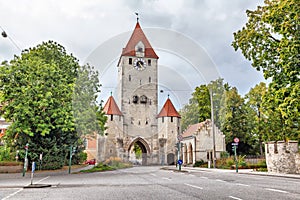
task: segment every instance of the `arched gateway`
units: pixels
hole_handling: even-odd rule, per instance
[[[142,162],[138,164],[147,165],[147,158],[150,154],[151,156],[150,148],[148,144],[145,140],[140,137],[139,137],[135,139],[130,143],[130,144],[127,150],[128,156],[129,156],[129,160],[131,160],[130,157],[132,154],[133,153],[135,154],[136,152],[132,152],[132,149],[134,149],[134,146],[135,144],[138,145],[141,150],[141,158],[139,158],[143,161]],[[136,159],[135,155],[134,154],[135,159]]]
[[[110,96],[103,109],[108,118],[106,129],[104,136],[98,136],[97,149],[97,160],[102,161],[112,157],[119,157],[125,161],[130,161],[136,159],[132,152],[134,148],[139,148],[142,153],[141,164],[145,165],[158,164],[173,164],[176,160],[173,155],[177,155],[175,147],[177,136],[180,132],[180,116],[173,105],[170,99],[167,100],[160,112],[158,112],[158,57],[140,26],[139,22],[137,22],[134,30],[127,44],[123,49],[117,66],[118,70],[118,85],[116,97],[116,102],[113,96]]]

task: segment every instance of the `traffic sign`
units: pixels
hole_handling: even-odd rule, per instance
[[[180,165],[184,164],[182,163],[184,162],[180,159],[176,162]]]
[[[237,138],[234,138],[234,142],[237,143],[239,142],[239,138],[235,137]]]
[[[237,146],[239,144],[237,143],[230,143],[234,146]]]
[[[182,141],[183,139],[182,135],[177,135],[177,137],[178,141]]]

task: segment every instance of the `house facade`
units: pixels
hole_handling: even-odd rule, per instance
[[[226,151],[225,136],[216,126],[211,123],[211,120],[207,120],[200,123],[194,124],[189,126],[186,131],[183,132],[182,137],[183,138],[181,142],[182,144],[181,150],[182,154],[181,157],[183,161],[183,164],[193,164],[197,161],[203,160],[203,161],[212,163],[213,159],[213,151],[214,141],[215,141],[216,159],[219,159],[221,156],[221,152]],[[213,132],[213,127],[214,129],[214,135]],[[215,134],[215,139],[213,138]]]

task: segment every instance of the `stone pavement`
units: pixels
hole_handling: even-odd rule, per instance
[[[269,172],[263,172],[255,171],[252,169],[239,169],[238,172],[240,174],[258,175],[263,176],[267,176],[282,177],[289,178],[300,179],[300,174],[284,174]],[[215,168],[206,168],[190,167],[186,167],[182,166],[181,170],[184,171],[190,172],[191,171],[205,171],[223,173],[236,173],[236,170],[221,169]],[[179,169],[174,166],[166,166],[168,167],[164,167],[164,169],[174,170],[178,170]]]

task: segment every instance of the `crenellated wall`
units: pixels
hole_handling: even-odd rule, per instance
[[[268,171],[269,172],[283,173],[294,174],[300,174],[300,156],[298,142],[296,141],[291,141],[287,142],[281,141],[277,141],[279,142],[269,142],[265,144],[266,160]]]

